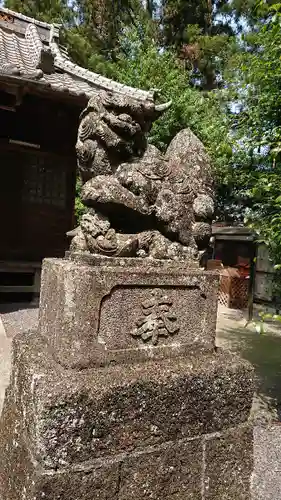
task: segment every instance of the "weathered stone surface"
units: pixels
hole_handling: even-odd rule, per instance
[[[15,338],[13,371],[0,424],[0,500],[75,500],[91,500],[96,497],[105,500],[142,498],[184,500],[189,499],[206,499],[247,500],[248,496],[252,463],[252,436],[247,423],[252,401],[252,371],[249,366],[232,355],[217,353],[173,360],[154,361],[131,365],[120,365],[77,372],[62,369],[54,360],[51,351],[42,336],[32,332]]]
[[[68,236],[72,238],[72,240],[70,246],[70,250],[73,252],[81,252],[86,253],[89,251],[88,248],[88,244],[85,236],[80,226],[73,231],[67,234]]]
[[[251,407],[253,388],[252,372],[248,365],[232,356],[220,353],[194,357],[162,360],[130,365],[119,365],[79,372],[64,370],[56,364],[43,338],[37,334],[27,334],[15,340],[14,365],[12,383],[10,390],[16,408],[20,411],[24,429],[35,458],[46,468],[63,468],[79,464],[91,459],[126,452],[134,452],[169,441],[176,442],[183,438],[190,438],[230,428],[247,420]]]
[[[172,142],[165,156],[153,146],[148,146],[146,135],[155,119],[172,104],[157,106],[152,102],[101,91],[93,97],[81,115],[77,144],[78,165],[83,184],[81,198],[86,208],[79,227],[67,235],[72,238],[69,259],[46,259],[43,269],[38,332],[30,332],[15,339],[12,375],[0,424],[0,500],[246,500],[249,491],[252,449],[250,432],[245,427],[251,411],[253,392],[253,371],[247,363],[215,348],[218,278],[216,273],[199,271],[198,256],[207,248],[214,208],[212,178],[209,160],[202,144],[189,130],[181,131]]]
[[[153,265],[153,261],[141,266],[139,259],[132,259],[131,265],[127,265],[127,260],[112,261],[104,258],[98,265],[87,265],[87,261],[76,262],[71,260],[46,259],[43,266],[39,323],[39,330],[48,340],[55,352],[56,359],[63,365],[81,368],[105,364],[114,361],[130,362],[136,360],[184,354],[197,350],[201,351],[214,349],[217,304],[218,276],[214,273],[208,273],[176,264],[170,266],[164,261],[163,265]]]
[[[19,381],[18,386],[17,371],[13,371],[12,383],[7,393],[0,423],[0,500],[91,500],[95,499],[104,500],[117,500],[118,487],[120,481],[119,477],[120,461],[111,464],[99,461],[92,464],[85,463],[78,467],[60,469],[44,468],[44,462],[39,455],[39,461],[35,458],[36,452],[28,431],[25,427],[28,421],[25,417],[26,410],[29,415],[37,409],[33,406],[32,389],[29,393],[30,400],[22,405],[21,394],[26,394],[27,387]],[[16,360],[21,352],[16,349]],[[37,426],[40,427],[40,421]]]
[[[109,464],[105,462],[100,462],[92,465],[82,464],[80,468],[73,468],[61,470],[49,469],[44,468],[42,463],[34,458],[32,446],[24,429],[24,417],[11,402],[6,401],[2,417],[0,439],[0,500],[91,500],[95,499],[104,500],[117,500],[120,462]]]
[[[198,195],[207,194],[212,194],[213,179],[212,176],[212,169],[210,164],[210,160],[202,143],[193,133],[190,129],[182,129],[172,141],[167,150],[165,157],[166,159],[174,164],[179,164],[183,166],[186,174],[192,181],[194,188]]]
[[[199,249],[201,250],[207,247],[211,236],[212,232],[210,224],[208,224],[204,222],[195,222],[192,226],[192,232],[194,239],[195,240],[197,244]]]
[[[31,489],[33,496],[30,495],[30,500],[61,500],[118,500],[119,469],[119,463],[112,465],[103,464],[90,470],[58,472],[54,472],[53,474],[45,473],[41,477],[37,475],[35,484]]]
[[[213,215],[214,211],[214,202],[212,198],[208,195],[204,194],[199,194],[195,200],[193,206],[195,217],[198,220],[211,219]]]
[[[280,421],[275,423],[262,425],[256,425],[254,429],[254,440],[255,444],[254,449],[254,472],[252,480],[252,500],[273,500],[281,498],[281,430]]]
[[[35,500],[40,500],[44,497],[44,500],[118,500],[119,474],[119,463],[113,464],[108,464],[104,463],[99,466],[78,471],[59,471],[52,474],[46,473],[41,476],[34,488],[35,492]],[[34,496],[29,499],[34,499]]]
[[[205,493],[204,500],[251,500],[251,476],[253,468],[253,430],[248,424],[229,431],[217,436],[211,437],[206,439],[205,458],[206,462],[205,475]]]
[[[91,212],[91,218],[86,213],[81,222],[81,229],[85,237],[83,241],[80,233],[75,235],[69,250],[85,252],[85,242],[87,251],[93,254],[112,256],[149,257],[155,259],[186,260],[198,261],[198,250],[204,250],[208,245],[210,233],[210,223],[214,212],[213,189],[210,162],[203,145],[189,129],[181,131],[171,143],[165,156],[153,146],[148,145],[146,136],[151,124],[168,106],[158,107],[150,103],[141,106],[134,100],[107,96],[103,93],[89,101],[87,108],[82,113],[78,132],[77,147],[78,167],[84,184],[81,193],[82,202]],[[107,234],[96,234],[95,211],[105,217],[109,225]],[[155,232],[167,240],[165,245],[158,245],[155,252]],[[151,233],[145,248],[142,246],[143,234]],[[197,225],[195,232],[192,227],[197,220],[205,225]],[[135,240],[133,245],[126,241],[127,238]]]
[[[30,478],[32,475],[32,465],[27,448],[22,441],[23,431],[24,425],[20,408],[16,406],[15,401],[17,397],[13,390],[15,380],[13,380],[13,385],[9,388],[12,390],[6,390],[6,396],[0,422],[0,496],[1,500],[23,500],[26,493],[29,488],[30,482]]]
[[[82,215],[80,224],[82,229],[83,233],[89,235],[94,238],[107,233],[110,228],[110,224],[107,218],[95,212],[91,213],[90,209],[87,213]]]
[[[138,197],[122,186],[115,177],[105,176],[94,177],[83,186],[81,194],[81,199],[86,206],[94,206],[100,203],[101,209],[103,205],[109,205],[108,212],[116,210],[120,207],[125,209],[132,210],[144,215],[149,214],[150,216],[151,210],[145,202],[145,199]]]
[[[119,500],[143,500],[149,498],[152,500],[202,500],[202,439],[195,440],[177,444],[169,444],[157,451],[153,451],[129,458],[121,466]]]

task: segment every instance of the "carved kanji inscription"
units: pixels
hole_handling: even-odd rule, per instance
[[[179,331],[179,328],[176,315],[173,311],[173,300],[160,289],[155,289],[151,294],[151,298],[145,300],[141,303],[142,311],[142,316],[136,321],[136,328],[132,331],[132,336],[140,338],[143,342],[151,341],[153,345],[157,345],[160,337],[168,337],[173,335]]]

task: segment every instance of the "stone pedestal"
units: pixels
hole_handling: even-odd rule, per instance
[[[78,254],[70,260],[49,259],[45,261],[42,274],[41,297],[39,320],[39,333],[47,338],[57,361],[64,366],[79,369],[123,362],[127,363],[149,359],[157,359],[174,356],[184,356],[192,352],[213,351],[215,344],[218,278],[215,274],[203,272],[198,269],[188,269],[185,264],[177,264],[165,261],[133,259],[121,259],[82,257]]]
[[[39,331],[17,337],[14,342],[13,372],[5,401],[1,424],[0,447],[0,500],[142,500],[248,500],[250,496],[250,480],[252,468],[252,431],[248,421],[253,392],[253,374],[250,366],[233,355],[215,350],[215,334],[218,279],[215,274],[161,262],[153,264],[133,259],[118,260],[106,259],[83,261],[77,256],[72,260],[45,260],[43,272]]]

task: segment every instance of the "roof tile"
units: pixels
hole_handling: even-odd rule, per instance
[[[25,80],[37,81],[55,91],[67,92],[75,96],[85,95],[88,99],[100,90],[112,91],[130,96],[138,100],[154,100],[154,92],[141,90],[124,85],[85,69],[73,63],[59,47],[57,36],[57,26],[42,22],[0,7],[0,13],[8,14],[17,21],[12,24],[0,19],[0,76],[11,77],[17,76]],[[53,54],[54,64],[53,70],[44,73],[37,68],[45,69],[40,64],[42,52],[47,50]]]

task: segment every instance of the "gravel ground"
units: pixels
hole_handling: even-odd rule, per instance
[[[8,338],[13,338],[17,333],[21,333],[37,327],[38,321],[38,314],[39,310],[38,307],[33,307],[29,304],[0,304],[0,310],[1,318]]]
[[[281,500],[281,426],[277,424],[273,424],[265,427],[260,426],[256,426],[254,430],[254,472],[252,478],[252,500]]]

